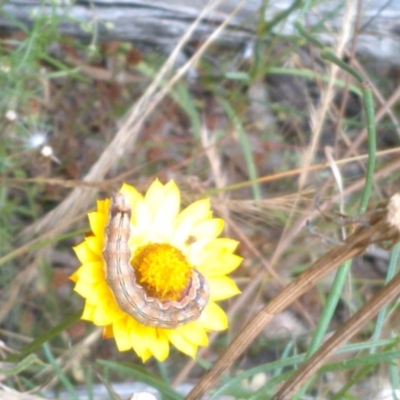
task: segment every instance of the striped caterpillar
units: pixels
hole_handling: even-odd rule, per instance
[[[162,302],[156,298],[148,296],[145,290],[136,280],[135,269],[130,265],[131,251],[128,245],[130,234],[131,207],[126,197],[121,193],[116,193],[111,198],[108,223],[105,229],[105,240],[103,250],[103,257],[105,261],[106,280],[120,308],[135,319],[144,325],[169,329],[173,329],[198,319],[209,299],[209,289],[208,284],[203,275],[197,271],[193,269],[192,277],[185,295],[180,301],[168,301]]]

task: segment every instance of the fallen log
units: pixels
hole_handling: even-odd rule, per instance
[[[59,29],[61,33],[89,40],[95,33],[101,41],[117,40],[130,41],[140,45],[163,48],[167,51],[172,48],[209,2],[204,0],[151,0],[82,0],[72,3],[68,1],[48,2],[37,0],[10,0],[0,8],[0,28],[18,29],[17,21],[31,27],[37,17],[56,15],[60,18]],[[396,0],[363,0],[357,36],[357,52],[400,65],[400,2]],[[242,46],[252,42],[256,36],[256,28],[261,15],[265,21],[271,21],[292,6],[293,10],[274,27],[270,33],[276,35],[295,35],[294,22],[299,14],[304,1],[286,0],[271,2],[263,9],[263,0],[248,0],[243,2],[242,8],[230,21],[225,30],[219,37],[220,42],[228,46]],[[310,8],[301,20],[306,22],[307,29],[311,30],[324,20],[324,25],[318,28],[316,35],[321,40],[330,45],[343,24],[343,16],[346,11],[346,0],[328,0]],[[217,4],[199,24],[193,35],[193,41],[205,40],[218,25],[225,21],[230,12],[239,4],[239,0],[216,1]],[[356,14],[351,23],[355,26]]]

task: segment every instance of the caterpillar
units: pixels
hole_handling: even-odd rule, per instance
[[[166,301],[162,302],[158,299],[147,294],[144,288],[138,283],[135,271],[130,263],[131,253],[128,243],[130,235],[130,222],[132,211],[128,200],[124,194],[119,193],[112,195],[109,211],[109,218],[105,230],[105,239],[102,253],[105,263],[106,281],[112,292],[120,308],[125,312],[144,325],[154,327],[174,329],[199,318],[209,299],[209,286],[204,276],[198,270],[192,269],[192,276],[185,293],[180,301]]]

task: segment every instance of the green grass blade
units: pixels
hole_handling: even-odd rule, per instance
[[[51,329],[27,345],[17,354],[12,355],[5,360],[8,362],[14,362],[31,353],[44,344],[53,338],[78,321],[81,317],[83,311],[79,311],[71,316],[55,327]]]
[[[38,364],[43,366],[47,365],[41,360],[40,360],[36,354],[30,354],[19,362],[14,365],[14,366],[7,368],[0,368],[0,375],[16,375],[30,367],[30,366],[34,364]]]
[[[226,113],[233,123],[238,134],[239,140],[244,156],[250,180],[256,182],[258,177],[257,171],[253,156],[250,142],[245,131],[241,122],[235,113],[229,102],[219,97],[219,101]],[[254,199],[259,200],[262,198],[260,186],[256,183],[253,183],[252,187]]]
[[[59,378],[60,382],[64,385],[65,389],[69,392],[71,396],[71,400],[79,400],[79,397],[73,385],[67,377],[59,366],[51,351],[49,346],[45,343],[42,347],[44,351],[45,356],[52,366],[55,374]]]
[[[137,365],[125,363],[118,363],[110,361],[104,360],[97,360],[96,363],[106,368],[107,369],[112,370],[133,378],[141,382],[143,382],[156,389],[167,399],[174,400],[183,400],[183,396],[170,387],[171,386],[148,372],[146,368]]]

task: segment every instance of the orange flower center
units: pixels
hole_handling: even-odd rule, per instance
[[[138,283],[144,287],[148,295],[156,298],[162,301],[173,300],[178,301],[189,284],[192,273],[192,268],[180,250],[168,244],[153,243],[138,248],[131,262],[136,272],[138,279]]]

